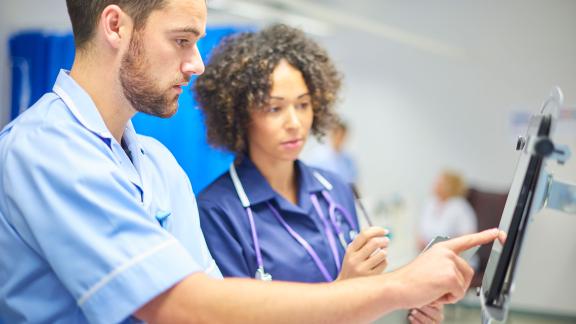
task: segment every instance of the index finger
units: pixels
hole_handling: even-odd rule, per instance
[[[366,229],[360,232],[349,245],[349,247],[352,251],[356,251],[360,249],[365,245],[367,241],[373,237],[386,235],[389,231],[381,227],[375,227],[375,226]]]
[[[475,246],[486,244],[492,242],[498,237],[500,231],[496,228],[492,228],[494,229],[485,230],[481,232],[461,236],[441,243],[439,243],[455,252],[457,254],[458,254]]]

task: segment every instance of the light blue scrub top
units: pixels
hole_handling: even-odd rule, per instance
[[[358,229],[358,223],[353,194],[350,187],[335,174],[320,169],[312,168],[300,161],[295,161],[299,180],[299,202],[296,206],[278,194],[269,184],[249,158],[244,158],[236,170],[251,204],[266,272],[271,274],[273,280],[308,282],[325,282],[326,280],[309,254],[288,232],[278,221],[266,204],[269,202],[275,207],[286,222],[313,247],[333,278],[337,278],[338,272],[323,225],[313,206],[310,197],[311,193],[317,196],[324,214],[328,216],[328,203],[320,194],[325,188],[313,175],[313,170],[317,171],[333,185],[333,189],[329,192],[335,202],[349,211]],[[198,195],[198,205],[200,212],[200,222],[210,250],[220,269],[225,277],[249,277],[253,278],[258,267],[248,216],[237,195],[229,173],[225,173]],[[349,232],[352,228],[337,212],[337,218],[348,242],[350,242]],[[336,238],[340,259],[344,256],[344,249]]]
[[[132,156],[133,163],[119,144],[109,132],[91,98],[65,71],[61,71],[53,88],[54,93],[48,93],[18,118],[3,129],[0,137],[0,323],[30,323],[114,323],[135,321],[131,314],[153,298],[192,273],[205,272],[214,277],[222,277],[207,248],[200,228],[195,200],[188,178],[169,151],[153,138],[136,135],[130,122],[127,126],[123,137]]]

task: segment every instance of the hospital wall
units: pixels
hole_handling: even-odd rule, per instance
[[[396,194],[402,197],[407,204],[406,224],[415,224],[416,215],[429,192],[434,178],[441,168],[450,167],[461,171],[475,186],[500,191],[508,191],[518,154],[513,150],[518,129],[511,126],[511,119],[517,111],[536,112],[552,85],[560,85],[565,91],[567,108],[576,109],[576,2],[567,0],[515,1],[448,1],[418,2],[418,6],[402,2],[385,2],[385,10],[374,10],[372,18],[448,45],[454,50],[448,54],[438,54],[370,33],[335,26],[324,35],[315,37],[326,46],[345,75],[343,98],[339,108],[352,127],[348,147],[358,160],[360,171],[360,186],[365,196],[376,199]],[[576,315],[576,281],[573,270],[576,266],[576,217],[544,211],[533,222],[522,262],[513,302],[519,308]],[[36,1],[0,1],[0,40],[3,44],[0,56],[0,125],[7,123],[10,91],[6,43],[8,34],[23,28],[47,28],[51,30],[67,30],[69,26],[64,0]],[[566,120],[558,140],[570,145],[576,154],[576,128]],[[576,182],[576,158],[557,171],[564,179]],[[414,235],[408,225],[399,235]],[[212,15],[212,21],[224,21],[226,17]]]

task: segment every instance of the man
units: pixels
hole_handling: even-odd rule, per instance
[[[369,322],[394,309],[417,307],[431,303],[452,303],[463,297],[472,276],[472,270],[457,254],[467,248],[495,240],[498,231],[493,230],[438,244],[409,265],[392,273],[328,284],[311,285],[275,282],[269,283],[240,279],[222,280],[206,247],[199,225],[194,197],[187,178],[170,153],[156,141],[135,134],[129,119],[138,111],[164,117],[174,115],[181,88],[193,75],[202,73],[204,68],[196,46],[197,40],[205,34],[206,4],[204,0],[67,0],[77,51],[72,71],[60,73],[53,89],[0,133],[0,291],[0,317],[6,323],[33,322],[113,323],[138,321],[171,323],[186,322]]]

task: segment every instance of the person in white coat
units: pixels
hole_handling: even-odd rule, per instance
[[[421,250],[433,239],[437,236],[457,237],[477,231],[477,218],[473,209],[465,197],[467,190],[465,182],[459,174],[453,171],[446,170],[440,174],[435,183],[433,191],[434,195],[426,204],[421,215],[419,225],[419,246]]]

